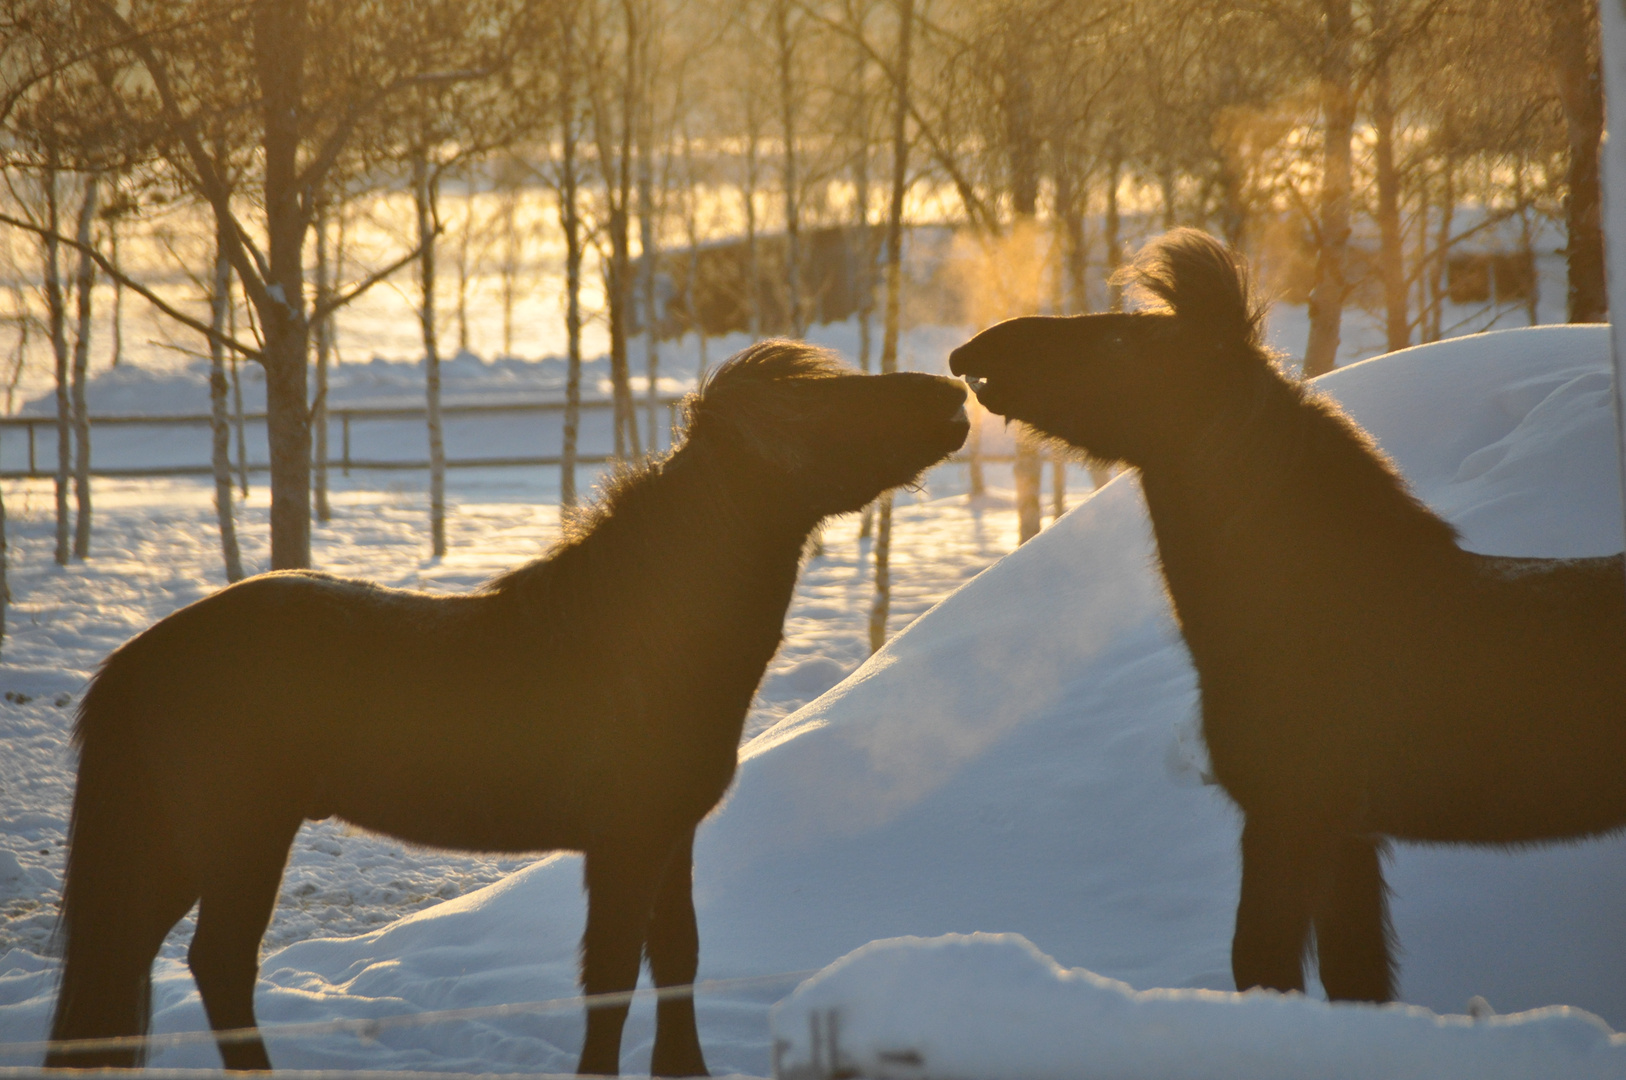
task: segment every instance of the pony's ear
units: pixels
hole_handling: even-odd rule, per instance
[[[1151,242],[1138,254],[1121,278],[1163,304],[1184,326],[1200,328],[1204,335],[1227,351],[1260,348],[1265,307],[1258,302],[1245,261],[1210,235],[1195,229],[1181,227]]]

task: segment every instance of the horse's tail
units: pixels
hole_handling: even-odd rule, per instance
[[[136,744],[140,726],[136,696],[123,686],[111,662],[90,686],[81,704],[75,736],[80,758],[56,942],[63,959],[58,997],[51,1032],[52,1040],[95,1039],[143,1035],[148,1028],[152,963],[169,929],[190,908],[194,895],[187,870],[163,824],[151,774]],[[53,1049],[45,1058],[46,1067],[135,1067],[145,1056],[137,1047],[84,1050]]]
[[[1257,301],[1247,268],[1241,257],[1212,237],[1196,229],[1182,228],[1173,230],[1147,246],[1127,269],[1126,279],[1165,303],[1182,321],[1202,329],[1202,333],[1226,348],[1259,348],[1266,307]]]

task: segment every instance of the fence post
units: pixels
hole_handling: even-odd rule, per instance
[[[346,476],[350,475],[351,452],[350,424],[351,416],[350,411],[346,410],[340,413],[342,424],[342,473]]]
[[[26,426],[28,438],[28,463],[29,474],[31,478],[37,476],[35,436],[35,424],[31,420]]]

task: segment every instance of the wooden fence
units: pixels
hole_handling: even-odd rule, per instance
[[[395,407],[330,407],[328,421],[339,425],[339,454],[329,456],[326,466],[347,475],[352,470],[427,470],[428,459],[357,458],[352,455],[352,426],[360,422],[426,420],[426,406]],[[53,416],[0,416],[0,429],[27,429],[27,468],[0,468],[0,479],[52,478],[57,474],[54,455],[47,468],[40,468],[37,429],[44,428],[53,438],[58,420]],[[120,427],[211,427],[210,414],[120,415],[90,415],[90,429]],[[97,463],[93,452],[91,474],[96,477],[139,478],[213,475],[211,463],[149,466],[122,466]],[[560,401],[442,405],[443,418],[474,415],[564,413],[565,403]],[[447,458],[446,468],[519,467],[558,467],[563,463],[560,454]],[[671,428],[675,431],[683,396],[667,395],[656,398],[658,406],[665,408]],[[615,404],[609,399],[588,399],[579,403],[583,413],[612,410]],[[576,462],[583,465],[605,464],[614,458],[608,453],[577,453]],[[241,471],[265,472],[268,464],[233,460],[229,468],[234,475]],[[267,416],[262,411],[228,418],[229,424],[263,424]],[[647,410],[647,398],[635,401],[635,411],[641,415]]]
[[[426,421],[426,406],[392,407],[333,407],[328,410],[329,425],[337,423],[339,430],[339,453],[328,457],[326,468],[348,475],[353,470],[428,470],[428,459],[358,458],[352,454],[352,427],[360,423],[388,421]],[[56,476],[55,454],[43,469],[40,463],[38,429],[44,429],[53,441],[57,424],[55,416],[0,416],[0,431],[26,429],[27,468],[0,467],[0,479],[46,479]],[[165,465],[131,466],[98,463],[93,453],[91,476],[109,478],[208,477],[214,473],[210,462]],[[90,429],[126,427],[210,428],[210,414],[139,415],[108,414],[89,416]],[[563,401],[443,404],[442,417],[562,413],[566,407]],[[559,454],[448,458],[444,464],[450,469],[524,467],[558,468],[563,462]],[[672,432],[677,430],[683,395],[658,396],[657,406],[665,409]],[[270,466],[263,462],[246,462],[238,458],[229,463],[231,474],[266,472]],[[614,460],[613,453],[577,453],[575,461],[580,465],[602,465]],[[613,411],[611,399],[588,399],[579,403],[582,413]],[[235,427],[241,424],[264,424],[264,411],[227,419]],[[984,464],[1008,464],[1016,459],[1010,454],[984,454],[975,459]],[[973,458],[964,450],[950,457],[950,463],[968,463]],[[634,405],[641,418],[648,410],[648,401],[641,398]],[[209,444],[206,437],[199,445],[206,452]]]

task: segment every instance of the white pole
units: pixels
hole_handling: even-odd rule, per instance
[[[1608,302],[1611,318],[1611,345],[1614,375],[1614,403],[1617,425],[1617,449],[1620,465],[1623,512],[1626,512],[1626,0],[1600,0],[1606,122],[1602,156],[1602,178]],[[1620,108],[1609,108],[1610,103],[1620,103]]]

